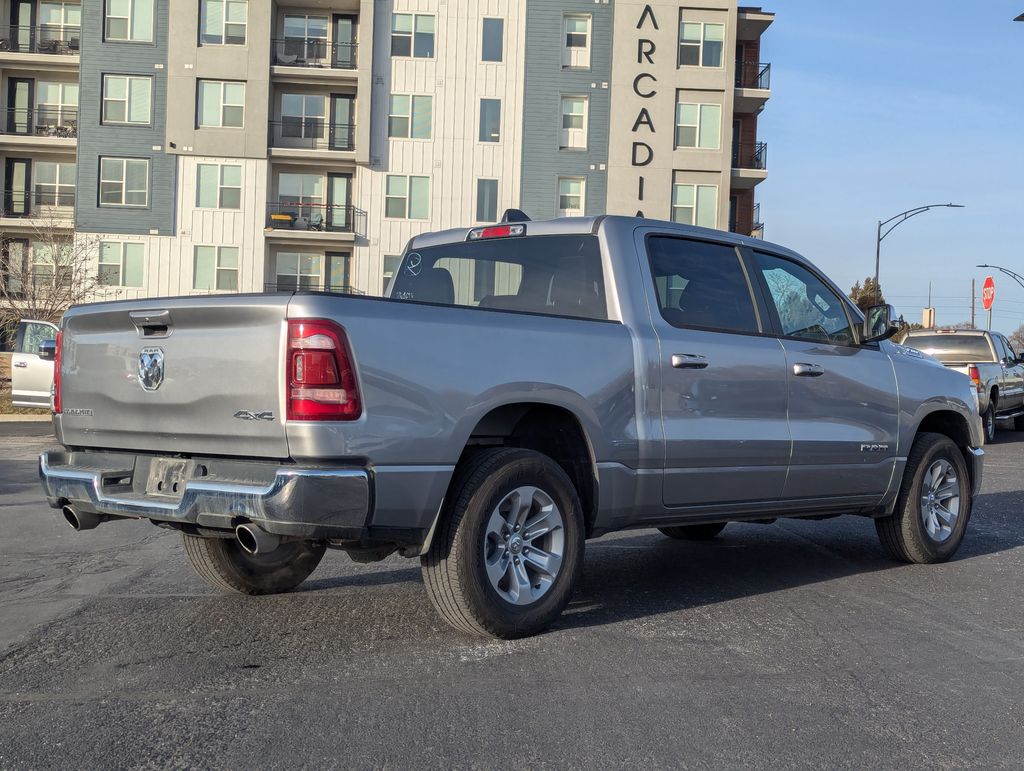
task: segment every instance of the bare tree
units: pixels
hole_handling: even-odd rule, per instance
[[[67,229],[67,218],[60,218],[54,210],[44,209],[40,217],[33,218],[27,237],[13,237],[7,233],[3,238],[0,251],[0,334],[9,333],[23,317],[57,323],[68,308],[76,303],[102,298],[106,288],[100,285],[96,255],[99,240],[76,235]]]
[[[1022,325],[1014,332],[1008,336],[1008,340],[1016,353],[1021,354],[1024,350],[1024,325]]]

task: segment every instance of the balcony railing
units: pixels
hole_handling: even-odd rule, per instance
[[[354,151],[354,125],[331,123],[322,118],[298,117],[284,116],[280,121],[269,121],[269,143],[270,147],[321,150],[346,151]]]
[[[771,63],[739,62],[737,66],[735,87],[750,89],[770,90],[770,79]]]
[[[758,142],[751,145],[741,145],[734,149],[733,158],[733,168],[743,169],[766,170],[767,166],[767,144],[764,142]]]
[[[0,194],[0,205],[2,205],[2,217],[44,217],[48,214],[53,214],[59,219],[63,219],[55,209],[73,209],[75,202],[75,190],[41,189],[37,188],[33,191],[8,191]]]
[[[323,286],[316,276],[277,276],[277,283],[268,283],[264,285],[264,292],[285,292],[306,291],[323,292],[335,294],[365,295],[365,292],[347,284],[337,284],[329,283]]]
[[[65,55],[78,55],[80,51],[80,28],[72,26],[43,25],[35,26],[7,26],[0,26],[0,52],[35,53]]]
[[[286,37],[272,40],[271,58],[274,65],[317,68],[340,69],[356,69],[356,43],[340,42],[330,43],[323,38]]]
[[[0,134],[63,138],[77,138],[78,112],[77,107],[39,106],[34,109],[16,108],[0,110]]]
[[[365,235],[366,212],[349,205],[331,205],[295,198],[282,197],[280,201],[268,203],[267,212],[267,228],[278,230],[335,232]]]

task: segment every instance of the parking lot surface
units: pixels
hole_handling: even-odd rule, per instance
[[[420,582],[418,562],[397,558],[362,566],[333,551],[299,592],[270,598],[220,596],[201,582],[186,564],[178,536],[141,522],[114,523],[76,534],[45,506],[36,479],[36,455],[53,439],[9,427],[0,440],[0,767],[553,767],[1022,767],[1024,761],[1024,435],[1006,431],[987,451],[986,478],[964,546],[953,563],[936,566],[899,566],[883,557],[871,522],[856,518],[730,526],[712,543],[674,542],[653,531],[626,532],[588,543],[583,581],[568,611],[552,631],[536,638],[507,642],[467,638],[443,625],[431,609]]]

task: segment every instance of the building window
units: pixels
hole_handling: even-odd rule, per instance
[[[709,228],[717,228],[717,215],[718,187],[714,185],[701,185],[674,183],[672,191],[671,218],[673,222]]]
[[[386,295],[389,283],[401,264],[402,256],[392,255],[385,255],[383,261],[383,271],[382,294]]]
[[[78,119],[79,86],[77,82],[71,83],[49,82],[39,81],[36,87],[36,99],[37,125],[50,127],[74,124]]]
[[[154,38],[154,0],[106,0],[105,19],[105,40],[117,42],[152,42]]]
[[[427,139],[431,138],[432,130],[432,97],[424,95],[391,94],[388,123],[388,137],[393,138],[406,138]]]
[[[501,106],[501,99],[480,99],[480,120],[479,141],[495,143],[500,142]]]
[[[243,127],[244,119],[245,83],[232,81],[198,80],[198,96],[197,123],[199,127],[226,127],[239,128]]]
[[[560,149],[585,149],[587,145],[587,133],[588,101],[587,97],[567,96],[562,98],[561,103],[562,123],[561,128]]]
[[[41,42],[46,43],[58,42],[73,43],[73,50],[77,50],[77,45],[80,38],[80,29],[81,7],[80,3],[48,2],[40,2],[39,7],[39,29]]]
[[[477,185],[476,222],[496,222],[498,206],[498,179],[478,179]]]
[[[144,247],[142,243],[114,242],[103,241],[100,246],[98,281],[99,285],[138,288],[143,287],[144,253]]]
[[[486,62],[503,62],[504,27],[504,20],[500,18],[483,18],[482,23],[481,61]]]
[[[429,177],[419,176],[387,175],[386,180],[385,205],[385,216],[389,218],[402,219],[427,219],[429,215]]]
[[[109,124],[149,125],[151,121],[152,87],[152,78],[147,76],[104,75],[102,83],[102,123]]]
[[[34,168],[35,186],[35,201],[36,205],[69,207],[74,205],[76,184],[75,179],[76,168],[74,163],[43,162],[35,162]]]
[[[282,63],[317,63],[327,58],[327,45],[329,20],[327,16],[318,16],[287,14],[284,19],[284,46]]]
[[[392,20],[391,53],[393,57],[433,58],[435,53],[435,19],[433,15],[395,13]]]
[[[281,207],[286,207],[298,218],[302,218],[308,221],[315,215],[322,221],[324,202],[325,178],[322,174],[280,173],[278,180],[279,203]]]
[[[585,180],[581,177],[560,177],[558,183],[558,201],[559,217],[583,216],[585,211]]]
[[[675,148],[695,148],[715,150],[720,149],[721,122],[722,107],[717,104],[676,103]]]
[[[695,66],[719,68],[723,66],[723,57],[725,34],[725,25],[713,23],[687,22],[680,20],[678,62],[679,66]]]
[[[590,67],[591,15],[564,15],[564,42],[562,64],[564,68],[575,68],[586,69]]]
[[[194,261],[193,288],[199,290],[216,291],[238,291],[239,247],[221,246],[194,246]]]
[[[325,119],[326,103],[326,97],[322,95],[308,94],[283,94],[281,111],[282,115],[281,132],[283,138],[302,138],[317,139],[324,138],[326,125]]]
[[[100,158],[99,191],[99,202],[101,206],[115,206],[144,207],[149,205],[149,159]]]
[[[246,45],[248,0],[201,0],[200,41],[202,45]]]
[[[197,190],[196,199],[196,207],[203,208],[240,209],[241,193],[241,166],[234,164],[198,164],[196,186]]]
[[[323,288],[323,255],[317,254],[286,252],[279,252],[277,256],[276,276],[277,280],[277,289],[281,291],[304,290],[319,290]]]

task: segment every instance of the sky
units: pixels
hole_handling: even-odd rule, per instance
[[[905,222],[883,241],[880,284],[885,296],[908,321],[920,321],[930,287],[939,325],[970,320],[971,279],[977,279],[977,325],[988,323],[980,299],[982,282],[992,271],[974,267],[980,263],[1001,265],[1024,275],[1024,23],[1012,21],[1024,10],[1024,0],[860,0],[854,4],[818,0],[763,0],[761,4],[777,16],[762,40],[761,60],[770,63],[772,96],[759,120],[759,139],[768,143],[768,180],[757,187],[766,239],[802,252],[845,289],[874,273],[876,223],[916,206],[951,202],[965,205],[964,209],[934,209]],[[996,291],[992,327],[1009,334],[1024,323],[1024,288],[995,271]]]

